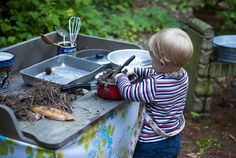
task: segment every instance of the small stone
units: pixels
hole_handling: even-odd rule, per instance
[[[50,75],[52,72],[52,68],[50,67],[46,67],[45,70],[46,75]]]

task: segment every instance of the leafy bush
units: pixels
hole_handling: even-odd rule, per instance
[[[66,27],[69,17],[73,15],[77,15],[80,16],[84,23],[87,23],[87,26],[82,28],[84,32],[88,32],[88,30],[98,29],[97,23],[99,23],[98,19],[102,18],[101,15],[94,7],[91,0],[76,0],[72,1],[56,0],[21,0],[17,1],[13,0],[9,0],[6,5],[9,11],[9,16],[5,17],[1,17],[0,22],[0,29],[1,27],[0,36],[1,34],[0,45],[5,46],[13,44],[22,41],[33,38],[41,33],[47,33],[53,31],[55,25],[60,25]]]
[[[218,15],[224,19],[224,25],[222,25],[222,29],[225,30],[230,29],[236,31],[236,24],[235,26],[236,20],[236,1],[234,0],[228,0],[223,3],[224,7],[224,9],[218,12]]]
[[[196,4],[192,6],[196,9],[194,10],[201,10],[205,12],[210,12],[215,13],[216,17],[216,19],[218,19],[222,20],[222,21],[221,25],[219,22],[220,32],[216,32],[219,34],[230,33],[230,32],[235,33],[236,29],[235,22],[236,24],[236,1],[234,0],[224,0],[226,1],[218,0],[199,0],[194,3]],[[214,27],[219,27],[217,26],[216,26]],[[196,3],[197,2],[199,3]]]
[[[68,21],[71,16],[80,16],[82,23],[81,30],[80,32],[85,34],[99,36],[107,38],[115,38],[124,39],[133,42],[137,41],[138,37],[138,33],[149,33],[157,31],[163,27],[172,26],[179,26],[179,23],[163,9],[155,6],[144,8],[132,8],[132,4],[136,1],[128,0],[115,1],[103,0],[75,0],[71,1],[57,0],[10,0],[5,2],[5,9],[0,10],[1,15],[0,20],[0,46],[3,47],[7,46],[36,37],[41,33],[46,33],[54,31],[54,25],[59,25],[68,28]]]
[[[179,26],[179,23],[164,10],[164,9],[156,7],[149,7],[151,8],[143,9],[142,8],[136,9],[131,15],[131,12],[127,10],[126,12],[118,14],[107,15],[107,17],[105,21],[106,25],[101,28],[101,32],[100,30],[98,36],[109,37],[113,37],[117,38],[126,39],[133,42],[137,41],[139,33],[152,33],[160,30],[161,28],[166,27],[170,27]]]
[[[215,32],[218,34],[233,33],[235,33],[236,29],[236,24],[235,26],[236,20],[236,1],[234,0],[224,0],[226,1],[218,0],[173,0],[167,0],[164,2],[160,0],[154,0],[158,3],[163,5],[170,10],[170,11],[175,13],[178,12],[182,15],[180,20],[187,20],[182,17],[188,16],[186,17],[188,20],[189,16],[187,13],[192,10],[193,12],[193,16],[197,16],[194,11],[199,11],[204,12],[206,13],[205,17],[202,17],[203,19],[204,20],[210,24],[212,23],[213,27],[216,27],[219,32]],[[214,19],[219,20],[223,22],[213,21]],[[206,17],[208,12],[212,14],[207,15],[210,17]],[[206,20],[211,19],[208,21]]]

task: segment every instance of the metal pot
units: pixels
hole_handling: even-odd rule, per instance
[[[104,99],[109,100],[121,100],[123,99],[120,94],[118,88],[115,84],[115,83],[106,82],[99,80],[99,76],[103,74],[105,72],[103,72],[96,75],[95,78],[97,82],[95,83],[76,84],[74,84],[62,85],[60,88],[61,92],[69,91],[73,92],[77,90],[78,89],[83,88],[89,90],[97,90],[97,92],[98,96]],[[129,78],[131,78],[130,81],[132,84],[138,78],[136,74],[134,74],[134,75]]]

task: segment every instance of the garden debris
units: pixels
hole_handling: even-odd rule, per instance
[[[50,107],[70,113],[72,113],[72,102],[77,98],[75,97],[79,94],[61,93],[60,90],[60,86],[52,83],[47,82],[43,82],[38,85],[34,86],[28,88],[23,91],[17,91],[10,93],[4,93],[0,94],[0,102],[8,106],[12,109],[16,116],[19,120],[28,121],[34,121],[38,119],[39,119],[39,117],[37,113],[33,113],[32,110],[35,106],[43,106]],[[84,95],[81,92],[80,95]]]
[[[110,74],[115,72],[116,71],[112,69],[108,69],[105,71],[100,75],[99,76],[97,79],[98,82],[103,83],[110,83],[108,84],[112,83],[115,83],[115,79],[111,77],[108,77],[109,74],[110,76]]]
[[[101,83],[111,84],[115,84],[115,80],[114,76],[117,74],[116,69],[108,69],[105,71],[100,75],[98,77],[96,80]],[[131,75],[129,75],[128,78],[131,82],[137,79],[137,76],[133,74]],[[109,77],[108,77],[112,72],[113,74],[113,75]],[[128,72],[126,71],[122,73],[126,74]]]
[[[191,158],[200,158],[198,153],[188,153],[187,156]]]
[[[75,117],[68,113],[61,110],[59,110],[55,108],[43,106],[37,106],[39,107],[34,107],[32,108],[33,112],[38,113],[48,118],[53,120],[64,121],[74,121],[75,119]]]
[[[236,139],[233,135],[229,134],[228,133],[228,137],[234,141],[234,143],[236,143]]]

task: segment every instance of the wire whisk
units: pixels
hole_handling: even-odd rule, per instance
[[[81,25],[81,21],[79,17],[72,16],[69,20],[69,34],[71,45],[72,46],[73,46],[76,40],[80,30]]]

